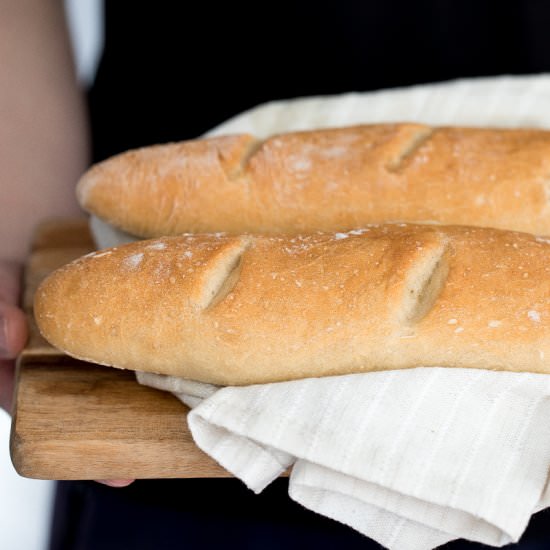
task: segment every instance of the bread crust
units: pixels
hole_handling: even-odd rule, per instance
[[[127,152],[93,166],[78,182],[77,195],[84,209],[123,230],[144,238],[191,232],[265,233],[272,234],[317,231],[344,231],[367,224],[392,221],[431,222],[493,227],[550,235],[550,132],[537,129],[490,129],[449,127],[433,128],[418,124],[377,124],[282,134],[260,141],[249,135],[237,135],[153,146]]]
[[[143,241],[91,254],[56,271],[40,286],[35,299],[35,316],[41,332],[53,345],[75,357],[115,367],[167,374],[216,384],[233,385],[264,383],[303,378],[425,366],[460,367],[550,373],[550,241],[526,234],[480,228],[398,224],[386,224],[343,233],[322,233],[297,236],[256,236],[190,235]]]

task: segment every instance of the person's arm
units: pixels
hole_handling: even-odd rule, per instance
[[[26,338],[26,327],[22,313],[18,308],[20,266],[26,255],[33,229],[41,220],[56,216],[72,216],[81,214],[75,199],[74,188],[77,179],[86,167],[88,160],[88,134],[83,94],[77,85],[64,13],[63,1],[59,0],[0,0],[0,359],[0,405],[10,410],[13,385],[13,364],[10,360],[19,352]]]
[[[75,183],[88,164],[89,148],[88,127],[83,93],[77,84],[62,0],[0,0],[0,406],[11,411],[13,388],[13,359],[23,347],[27,336],[25,318],[18,306],[20,290],[20,268],[28,250],[33,229],[42,220],[52,217],[82,215],[75,198]],[[129,484],[132,480],[106,480],[105,484],[121,487]]]

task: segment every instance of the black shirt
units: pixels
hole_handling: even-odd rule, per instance
[[[338,0],[280,0],[276,2],[140,1],[117,0],[107,3],[105,51],[90,98],[94,143],[94,161],[136,146],[195,137],[236,114],[266,101],[303,96],[369,90],[468,77],[550,71],[550,3],[545,0]]]
[[[106,43],[96,80],[89,94],[95,161],[134,147],[195,137],[232,116],[266,101],[302,96],[371,90],[465,77],[550,72],[550,2],[543,0],[377,0],[279,0],[275,2],[139,1],[115,0],[106,3]],[[279,479],[261,495],[255,496],[236,480],[171,480],[138,482],[128,489],[115,490],[92,483],[61,483],[58,487],[52,549],[169,548],[295,548],[379,548],[349,528],[299,508],[286,494],[286,480]],[[544,512],[534,519],[520,548],[550,548]],[[445,548],[478,548],[482,545],[456,541]]]

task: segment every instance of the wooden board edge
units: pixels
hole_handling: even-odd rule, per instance
[[[13,464],[18,474],[26,478],[44,480],[87,480],[110,479],[159,479],[157,465],[142,464],[139,468],[134,465],[130,467],[116,466],[91,461],[83,470],[82,462],[95,452],[93,441],[83,445],[81,441],[72,447],[63,442],[50,441],[46,442],[27,444],[15,434],[10,442]],[[202,478],[228,478],[233,476],[208,456],[200,458],[200,463],[194,464],[186,463],[185,467],[174,465],[163,474],[161,479]],[[54,455],[63,456],[59,451],[71,452],[77,446],[83,460],[77,469],[68,469],[65,462],[61,461],[57,463],[47,458],[41,458]],[[127,454],[135,453],[139,444],[134,446],[128,445]],[[100,447],[104,447],[103,441]]]
[[[16,472],[23,477],[33,477],[26,475],[25,464],[25,455],[21,448],[21,439],[18,432],[17,415],[17,411],[18,393],[21,363],[24,359],[24,354],[20,354],[16,361],[14,381],[14,392],[12,404],[12,412],[9,442],[9,453],[12,464]]]

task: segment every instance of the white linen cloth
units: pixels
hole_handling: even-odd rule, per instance
[[[543,495],[550,462],[550,376],[462,369],[420,368],[408,370],[349,375],[243,387],[217,387],[149,373],[137,373],[140,383],[172,392],[192,409],[187,419],[196,444],[257,493],[294,463],[289,483],[289,496],[309,509],[345,523],[391,549],[410,550],[432,548],[459,537],[499,546],[518,540],[534,511],[550,505],[548,495]]]
[[[257,493],[293,464],[289,484],[289,496],[314,511],[344,523],[391,549],[418,550],[431,549],[457,537],[500,546],[519,540],[533,512],[550,505],[550,497],[546,488],[550,462],[550,376],[433,367],[305,380],[254,386],[221,388],[159,375],[138,373],[139,382],[172,392],[193,408],[187,419],[196,444]],[[461,81],[378,92],[276,102],[251,110],[214,129],[211,134],[247,131],[262,136],[280,131],[383,121],[415,121],[436,124],[550,127],[550,76],[540,75],[528,77],[507,77]]]

